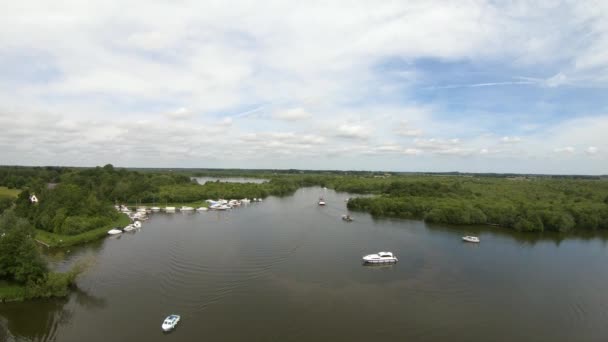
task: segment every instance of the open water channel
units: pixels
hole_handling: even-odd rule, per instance
[[[608,341],[608,240],[606,236],[592,236],[525,235],[498,228],[435,226],[412,220],[375,220],[365,213],[353,213],[354,222],[343,222],[340,217],[346,212],[345,198],[352,196],[318,188],[305,188],[286,198],[271,198],[226,212],[153,214],[140,231],[106,239],[70,250],[50,251],[48,255],[54,267],[62,270],[81,258],[93,259],[94,265],[78,279],[78,288],[66,299],[0,304],[0,340],[18,341],[360,341]],[[392,251],[400,258],[397,265],[368,267],[360,265],[361,256],[384,250]],[[173,332],[162,333],[160,326],[164,317],[172,313],[181,314],[182,320]],[[480,235],[481,244],[463,243],[460,236],[470,234]],[[319,207],[316,202],[321,194],[327,202],[327,207]]]

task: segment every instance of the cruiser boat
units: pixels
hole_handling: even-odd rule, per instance
[[[125,226],[123,229],[124,232],[129,232],[137,229],[137,227],[132,224]]]
[[[394,256],[392,252],[388,252],[385,251],[381,252],[376,253],[378,254],[373,254],[367,255],[362,258],[363,263],[366,264],[386,264],[397,263],[398,259]]]
[[[115,228],[108,231],[109,236],[110,235],[114,235],[121,234],[123,231],[119,229]]]
[[[318,205],[321,206],[322,206],[326,205],[326,203],[322,197],[320,198],[319,199]]]
[[[167,212],[175,212],[176,208],[175,210],[175,207],[166,207],[165,210]]]
[[[162,330],[166,332],[171,330],[175,328],[180,319],[180,315],[178,315],[173,314],[166,317],[162,324]]]
[[[192,207],[186,206],[182,206],[180,209],[180,211],[192,211],[195,209]]]
[[[465,236],[461,238],[463,239],[462,240],[467,242],[478,243],[480,242],[480,239],[478,237],[472,236]]]
[[[160,207],[159,207],[153,206],[155,207],[151,207],[151,209],[153,212],[157,212],[160,211]]]
[[[209,209],[206,207],[200,207],[195,210],[199,212],[203,211],[207,211]]]

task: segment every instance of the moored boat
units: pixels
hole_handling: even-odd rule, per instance
[[[180,211],[192,211],[195,209],[192,207],[186,206],[182,206],[180,209]]]
[[[383,251],[381,252],[376,253],[378,254],[373,254],[367,255],[362,258],[363,263],[366,264],[386,264],[397,263],[398,259],[398,258],[394,256],[392,252],[389,252]]]
[[[176,208],[174,207],[167,207],[166,206],[165,211],[171,213],[176,211]]]
[[[123,231],[117,228],[115,228],[108,231],[109,236],[110,235],[114,235],[121,234]]]
[[[199,212],[204,211],[208,211],[208,208],[206,207],[200,207],[195,210]]]

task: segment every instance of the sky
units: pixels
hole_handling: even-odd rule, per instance
[[[564,174],[608,174],[608,1],[388,1],[154,1],[60,1],[0,0],[0,165],[38,165],[155,167],[241,168],[493,172]]]

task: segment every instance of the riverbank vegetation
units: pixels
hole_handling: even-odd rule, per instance
[[[46,237],[55,233],[56,241],[96,230],[116,222],[119,214],[113,209],[112,204],[122,203],[133,205],[144,203],[160,206],[168,205],[200,203],[206,199],[259,198],[290,195],[300,187],[323,186],[344,192],[372,195],[353,199],[348,204],[349,209],[366,211],[377,217],[384,216],[422,219],[428,222],[454,224],[491,224],[521,231],[553,231],[566,232],[577,229],[608,229],[608,179],[597,176],[548,176],[497,174],[403,174],[392,172],[345,171],[257,170],[181,169],[116,169],[111,165],[94,168],[30,168],[10,167],[0,168],[0,186],[10,187],[19,184],[23,190],[16,201],[16,212],[18,216],[26,218],[40,231],[39,236]],[[210,182],[201,185],[192,180],[193,176],[256,177],[270,180],[261,184]],[[29,203],[28,198],[34,191],[40,200],[38,204]]]
[[[77,275],[82,271],[82,267],[76,267],[65,273],[50,272],[34,241],[35,231],[27,220],[17,217],[11,209],[0,215],[0,301],[16,301],[35,298],[44,298],[67,295],[69,288],[74,282]]]

